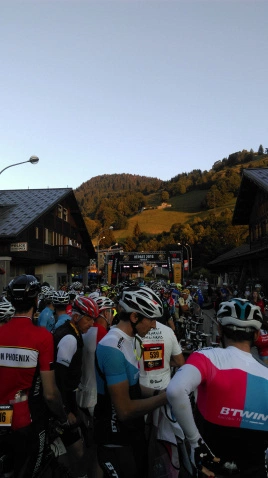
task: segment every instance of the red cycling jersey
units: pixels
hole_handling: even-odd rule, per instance
[[[0,405],[13,405],[12,429],[18,429],[27,426],[43,414],[45,409],[45,404],[42,391],[40,375],[39,371],[48,371],[52,369],[54,360],[54,350],[53,337],[51,333],[43,327],[36,327],[28,316],[18,317],[16,316],[0,328]]]

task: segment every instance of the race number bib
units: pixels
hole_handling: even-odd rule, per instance
[[[159,343],[157,344],[143,344],[144,349],[143,350],[144,371],[149,371],[158,369],[162,369],[164,366],[164,344]]]
[[[13,409],[12,405],[0,405],[0,429],[11,427],[13,413]]]

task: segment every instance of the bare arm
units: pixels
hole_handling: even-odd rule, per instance
[[[45,400],[48,406],[52,413],[58,416],[61,421],[66,421],[67,417],[65,412],[63,406],[61,395],[56,385],[55,376],[54,371],[41,371],[40,374],[43,388],[43,392]]]
[[[160,394],[156,396],[152,396],[154,390],[150,390],[151,396],[148,398],[132,400],[129,395],[129,383],[127,380],[117,384],[108,386],[108,390],[115,408],[119,420],[123,421],[131,419],[142,416],[158,408],[167,403],[166,394],[165,392]]]

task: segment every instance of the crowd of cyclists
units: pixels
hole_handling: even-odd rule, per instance
[[[0,298],[0,458],[3,462],[0,478],[38,478],[42,469],[49,420],[54,419],[65,453],[63,458],[75,478],[168,478],[198,476],[233,476],[243,478],[267,478],[266,457],[268,445],[268,321],[266,314],[266,302],[260,284],[241,290],[224,282],[220,287],[201,286],[190,282],[182,285],[161,280],[148,282],[129,281],[113,286],[106,284],[85,285],[77,281],[56,290],[47,283],[40,284],[34,276],[24,274],[13,279]],[[219,346],[203,348],[186,355],[182,346],[182,330],[185,319],[192,320],[201,314],[206,303],[215,311],[220,340]]]

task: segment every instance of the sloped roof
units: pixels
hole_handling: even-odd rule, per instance
[[[261,189],[268,194],[268,168],[250,168],[248,169],[244,169],[243,173],[236,203],[233,215],[232,223],[235,225],[248,225],[256,194],[259,189]]]
[[[72,188],[61,188],[57,189],[37,189],[15,190],[10,190],[0,191],[0,237],[15,236],[22,231],[32,223],[71,193],[73,193]]]
[[[239,257],[243,257],[251,252],[250,249],[250,245],[248,244],[244,244],[227,252],[219,256],[207,265],[212,266],[224,263],[233,262],[234,259],[238,259]]]

